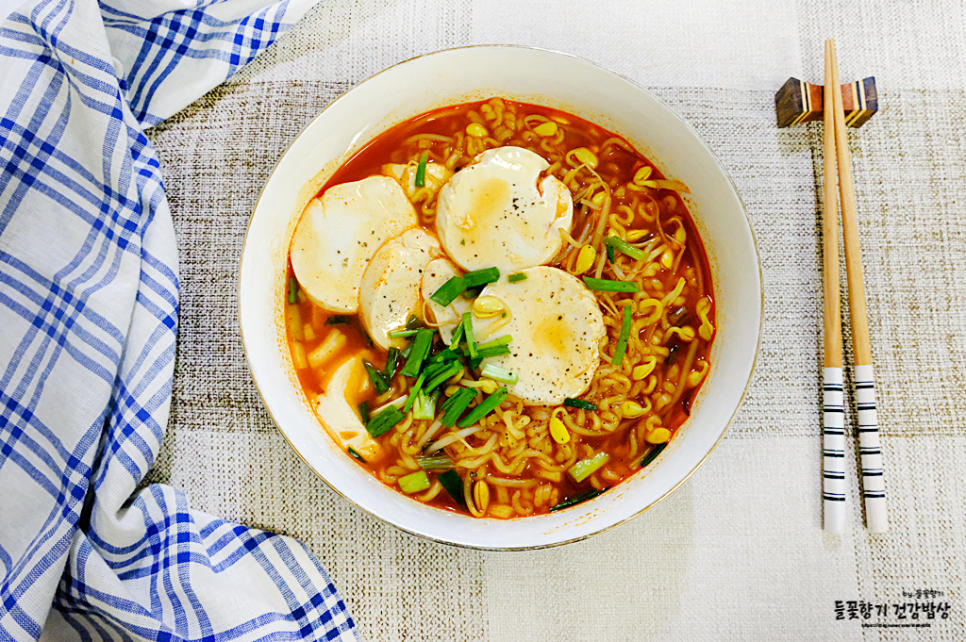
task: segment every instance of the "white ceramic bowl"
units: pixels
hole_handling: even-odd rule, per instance
[[[296,453],[340,495],[369,513],[405,531],[443,543],[482,549],[531,549],[572,542],[614,527],[642,513],[670,494],[698,468],[723,437],[748,387],[758,350],[763,308],[759,257],[744,206],[725,169],[693,129],[675,113],[635,83],[583,59],[544,50],[504,46],[481,46],[442,51],[395,65],[360,84],[333,102],[301,132],[278,162],[260,196],[251,219],[240,267],[239,306],[242,337],[254,380],[273,419]],[[434,108],[497,96],[558,108],[589,120],[625,137],[668,177],[683,180],[693,191],[685,200],[708,252],[717,304],[717,335],[712,349],[710,374],[694,399],[691,416],[659,458],[649,467],[593,500],[554,514],[510,520],[477,519],[429,507],[381,484],[338,448],[320,425],[298,383],[286,344],[283,311],[287,251],[302,208],[334,171],[366,142],[395,124]]]

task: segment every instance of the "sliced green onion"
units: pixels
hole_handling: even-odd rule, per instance
[[[478,368],[483,359],[490,357],[502,356],[511,353],[509,347],[504,345],[483,349],[478,349],[477,357],[469,359],[469,364],[472,370]]]
[[[450,378],[459,373],[462,368],[462,365],[458,363],[449,363],[442,372],[438,372],[433,378],[428,380],[425,387],[426,392],[431,392],[438,386]]]
[[[358,407],[360,415],[361,420],[364,425],[369,423],[370,419],[370,412],[368,403],[366,401],[362,401]]]
[[[397,331],[392,331],[387,334],[391,338],[403,338],[413,336],[417,334],[418,330],[401,330]]]
[[[447,349],[440,351],[428,359],[427,363],[436,364],[448,362],[459,358],[459,352]]]
[[[413,408],[413,418],[419,420],[432,420],[435,416],[436,396],[427,394],[423,391],[419,391],[416,396]]]
[[[437,476],[442,486],[458,505],[465,508],[466,504],[463,492],[463,483],[458,473],[454,470],[449,470]]]
[[[428,158],[428,154],[424,151],[420,158],[417,168],[414,183],[415,187],[420,188],[425,187],[425,177]]]
[[[477,394],[476,390],[469,388],[462,388],[445,402],[444,401],[443,407],[445,411],[444,415],[441,419],[441,424],[449,428],[453,427],[461,415],[476,396]]]
[[[480,286],[497,281],[500,277],[500,270],[496,267],[488,268],[465,273],[462,277],[466,284],[467,289]]]
[[[616,250],[637,260],[643,259],[648,255],[642,250],[629,244],[618,236],[610,236],[605,239],[604,242],[610,250]]]
[[[415,458],[420,467],[425,470],[448,470],[454,468],[454,463],[448,456],[442,455],[440,456],[418,456]]]
[[[440,305],[447,306],[451,304],[467,287],[464,278],[457,276],[452,277],[431,295],[430,299]]]
[[[570,507],[598,496],[604,491],[593,489],[589,489],[562,501],[553,507],[549,509],[549,512],[553,512]]]
[[[525,280],[528,278],[526,274],[520,273],[516,273],[508,275],[508,283],[517,283]]]
[[[584,482],[583,481],[592,474],[608,463],[610,459],[610,455],[605,452],[601,452],[593,457],[579,461],[569,468],[568,472],[576,483]]]
[[[622,363],[626,350],[631,327],[631,305],[624,306],[622,324],[617,345],[612,359],[611,360],[612,365],[619,365]]]
[[[461,420],[457,424],[460,428],[464,428],[474,424],[499,406],[506,398],[508,394],[508,390],[505,386],[498,389],[497,391],[490,395]]]
[[[399,350],[392,346],[388,351],[386,363],[383,373],[384,378],[387,382],[391,382],[398,368],[399,356]]]
[[[364,365],[370,380],[377,394],[380,395],[388,391],[389,386],[382,373],[378,370],[370,363],[367,361],[363,361]]]
[[[348,454],[357,460],[363,463],[367,463],[365,459],[351,446],[348,446]]]
[[[345,315],[333,315],[328,317],[325,323],[325,326],[345,325],[350,323],[352,317]]]
[[[373,347],[374,343],[372,339],[368,333],[364,330],[361,331],[364,340],[368,348],[369,347]]]
[[[289,277],[288,284],[288,297],[287,299],[289,304],[293,304],[296,303],[299,286],[297,280],[293,277]]]
[[[454,329],[451,336],[451,341],[450,345],[448,349],[451,351],[456,351],[458,348],[464,337],[464,331],[462,323],[459,323]]]
[[[599,410],[596,404],[581,399],[565,398],[563,405],[569,407],[591,411]]]
[[[404,376],[413,377],[417,376],[423,361],[429,353],[433,338],[433,331],[425,328],[420,328],[411,344],[411,350],[406,363],[401,372]]]
[[[376,438],[384,434],[405,419],[405,414],[394,406],[390,406],[374,417],[366,424],[366,428],[372,438]]]
[[[477,357],[477,348],[474,339],[472,324],[472,313],[468,311],[462,314],[462,324],[464,331],[464,336],[466,340],[468,350],[471,357]]]
[[[508,334],[483,344],[478,345],[478,349],[482,350],[485,349],[508,344],[512,341],[512,335]]]
[[[409,412],[413,405],[417,396],[422,389],[426,376],[425,372],[420,374],[416,381],[411,388],[408,396],[406,402],[403,407],[403,412]]]
[[[474,299],[480,295],[485,286],[478,286],[476,287],[468,288],[463,292],[461,296],[466,300],[470,300]]]
[[[519,379],[517,374],[511,372],[492,364],[488,364],[483,367],[482,376],[487,377],[491,379],[508,385],[512,385],[517,383]]]
[[[399,486],[402,491],[407,494],[412,494],[423,491],[431,487],[431,483],[426,472],[421,470],[402,477],[398,479]]]
[[[583,279],[588,289],[596,291],[622,292],[631,293],[635,293],[640,291],[639,285],[633,281],[619,281],[600,279],[584,276]]]
[[[407,320],[406,326],[405,326],[407,330],[417,330],[421,328],[425,327],[418,317],[414,314],[410,314]]]
[[[654,461],[667,446],[667,442],[660,444],[656,445],[641,461],[640,466],[641,468],[645,467]]]
[[[615,251],[613,246],[607,245],[606,249],[606,253],[608,262],[612,264],[615,263]]]

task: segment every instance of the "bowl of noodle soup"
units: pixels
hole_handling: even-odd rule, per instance
[[[285,150],[254,206],[240,266],[239,311],[244,347],[257,388],[273,419],[298,456],[335,491],[360,508],[402,530],[442,543],[491,550],[532,549],[576,541],[621,524],[657,504],[693,474],[724,436],[750,382],[759,345],[763,306],[760,263],[748,216],[733,183],[711,150],[685,121],[635,83],[583,59],[526,47],[484,46],[441,51],[398,64],[359,84],[326,107]]]

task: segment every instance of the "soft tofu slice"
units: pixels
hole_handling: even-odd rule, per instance
[[[315,409],[320,420],[333,439],[345,450],[351,447],[368,462],[378,461],[384,455],[381,446],[369,435],[355,409],[347,399],[351,384],[357,386],[366,375],[361,357],[356,356],[347,360],[335,370],[324,393],[317,398]]]
[[[427,265],[422,277],[422,296],[427,305],[432,311],[439,329],[441,337],[446,344],[450,344],[452,340],[452,335],[457,325],[461,322],[462,314],[471,309],[472,302],[459,295],[449,306],[442,306],[431,300],[431,296],[452,277],[462,275],[462,273],[452,262],[445,258],[439,258],[432,261]]]
[[[376,252],[365,271],[360,288],[360,311],[363,322],[372,340],[383,349],[404,343],[401,339],[391,339],[387,334],[405,325],[411,313],[421,317],[420,292],[422,277],[427,264],[442,253],[438,240],[418,228],[413,228],[386,243]]]
[[[382,167],[383,173],[396,179],[401,185],[407,197],[412,200],[420,188],[416,187],[415,182],[417,166],[409,164],[387,164]],[[453,172],[443,165],[436,163],[426,163],[425,184],[431,195],[435,195],[446,181],[453,177]]]
[[[469,271],[495,266],[504,274],[548,263],[562,248],[561,229],[570,232],[573,215],[572,196],[564,184],[553,176],[539,177],[550,166],[542,157],[528,150],[511,146],[489,150],[478,156],[474,162],[461,170],[442,188],[439,195],[436,222],[440,240],[446,251],[459,266]]]
[[[385,242],[417,224],[415,211],[398,183],[389,177],[375,176],[360,181],[338,185],[328,189],[320,199],[313,199],[305,209],[295,231],[291,252],[292,266],[301,288],[316,305],[335,313],[354,314],[359,310],[359,288],[365,269],[375,253]]]
[[[557,268],[541,266],[524,270],[527,279],[516,283],[509,283],[505,274],[499,281],[486,286],[480,296],[493,296],[505,303],[513,315],[510,322],[502,328],[489,332],[498,319],[479,320],[474,317],[474,332],[482,343],[508,334],[512,335],[510,354],[484,359],[483,365],[491,363],[518,375],[518,383],[508,386],[509,392],[530,405],[559,405],[568,397],[578,397],[588,389],[599,364],[599,344],[606,334],[602,313],[595,297],[579,279]]]

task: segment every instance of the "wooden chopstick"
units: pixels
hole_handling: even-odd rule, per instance
[[[845,449],[841,320],[838,232],[837,166],[834,110],[827,107],[824,111],[824,193],[823,232],[824,289],[823,445],[823,484],[824,530],[840,534],[845,528]],[[824,105],[833,105],[832,58],[830,54],[830,40],[825,45],[825,68]]]
[[[866,511],[866,528],[874,533],[888,530],[888,521],[883,472],[883,466],[876,412],[875,387],[857,223],[854,189],[835,45],[834,40],[828,40],[827,53],[831,61],[834,126],[846,264],[854,362],[853,378],[855,383],[863,494]]]

